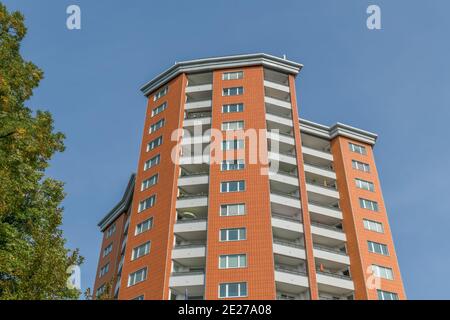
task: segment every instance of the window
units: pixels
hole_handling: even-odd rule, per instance
[[[244,121],[234,121],[230,122],[223,122],[222,125],[222,131],[227,131],[240,130],[244,129]]]
[[[245,181],[241,180],[242,181],[232,181],[222,182],[221,185],[221,192],[238,192],[245,191]]]
[[[230,88],[224,88],[223,91],[223,96],[231,96],[242,95],[244,90],[243,91],[243,87],[232,87]]]
[[[146,255],[150,252],[150,248],[151,242],[149,241],[139,246],[134,248],[132,254],[132,260],[134,260]]]
[[[131,300],[144,300],[144,295],[140,295],[140,296],[134,298]]]
[[[221,255],[219,258],[219,268],[223,269],[234,268],[242,268],[247,267],[247,258],[246,254],[237,254],[233,255]]]
[[[116,230],[116,224],[114,224],[116,223],[112,224],[109,228],[106,233],[106,238],[109,238]]]
[[[376,265],[372,265],[372,269],[375,276],[389,280],[393,280],[393,272],[391,268],[389,268],[381,266]]]
[[[167,102],[165,102],[163,103],[157,107],[153,109],[151,113],[151,117],[153,117],[162,112],[167,108]]]
[[[246,208],[245,204],[241,203],[239,204],[229,204],[221,205],[220,215],[223,216],[232,216],[245,215],[246,209]]]
[[[242,71],[238,71],[236,72],[226,72],[222,74],[222,80],[233,80],[242,79],[243,77],[243,73]]]
[[[140,202],[139,205],[138,211],[139,213],[145,210],[154,206],[156,199],[156,195],[152,195],[152,196]]]
[[[356,178],[355,181],[356,185],[358,188],[373,192],[374,190],[374,184],[371,182]]]
[[[159,176],[160,175],[156,174],[151,177],[143,181],[141,187],[141,191],[145,190],[156,184],[158,182],[158,178]]]
[[[378,203],[374,201],[369,200],[361,198],[359,200],[361,208],[366,209],[373,211],[377,211],[379,210]]]
[[[243,149],[244,147],[244,140],[239,140],[235,139],[237,140],[226,140],[222,141],[222,150],[234,150]]]
[[[154,157],[146,161],[144,165],[144,171],[150,169],[150,168],[155,166],[159,164],[160,162],[160,156],[159,154]]]
[[[136,226],[135,235],[141,234],[142,233],[146,231],[151,229],[153,225],[153,218],[150,218],[140,223]]]
[[[240,170],[244,169],[245,165],[244,164],[244,160],[240,159],[236,160],[223,160],[221,166],[221,170],[223,171]]]
[[[222,113],[230,113],[243,112],[244,108],[244,107],[243,103],[237,103],[235,104],[227,104],[222,106]]]
[[[161,145],[162,143],[162,136],[161,136],[157,138],[148,143],[147,148],[147,152],[152,150]]]
[[[368,244],[369,252],[385,255],[389,255],[387,245],[378,243],[376,242],[368,241]]]
[[[364,163],[356,160],[352,160],[352,167],[355,169],[366,172],[370,172],[370,168],[369,164]]]
[[[150,134],[154,132],[163,127],[165,123],[165,119],[163,119],[165,118],[161,119],[155,123],[150,126],[149,132]]]
[[[351,143],[349,143],[350,150],[353,152],[354,152],[358,153],[362,155],[366,155],[367,153],[366,148],[363,146],[358,145]]]
[[[145,280],[146,280],[147,276],[147,268],[144,268],[130,274],[128,280],[128,286],[132,286]]]
[[[103,266],[100,270],[99,277],[101,277],[108,273],[109,269],[109,263],[107,263],[107,264]]]
[[[380,233],[384,233],[383,227],[382,223],[366,219],[363,220],[364,226],[364,228],[370,231],[372,231]]]
[[[106,288],[105,284],[102,285],[97,289],[96,294],[97,297],[101,296],[105,292]]]
[[[240,283],[224,283],[219,285],[219,298],[228,298],[243,297],[247,296],[247,284],[246,282],[242,282]]]
[[[377,292],[379,301],[380,300],[399,300],[398,295],[398,294],[391,292],[380,290],[378,288]]]
[[[220,232],[220,241],[237,241],[246,240],[246,228],[233,228],[231,229],[221,229]]]
[[[166,86],[160,90],[154,95],[154,99],[153,100],[155,101],[166,95],[168,91],[168,86]]]
[[[111,242],[105,249],[104,247],[103,253],[103,257],[105,257],[111,253],[112,251],[113,244]]]

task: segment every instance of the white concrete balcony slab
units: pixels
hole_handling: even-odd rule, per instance
[[[279,172],[269,171],[269,178],[272,182],[273,181],[280,183],[287,184],[298,187],[299,186],[299,182],[298,177],[286,174],[284,174]]]
[[[317,225],[319,224],[312,223],[311,226],[311,231],[313,235],[313,237],[316,236],[324,238],[333,239],[338,241],[339,242],[346,242],[346,236],[344,232],[332,227],[328,227]]]
[[[211,124],[211,117],[205,117],[201,118],[196,118],[184,119],[183,122],[183,126],[186,127],[205,126],[210,126]]]
[[[190,93],[206,91],[211,91],[212,89],[212,84],[203,84],[201,85],[187,86],[185,90],[186,93]]]
[[[191,259],[196,258],[205,258],[206,256],[206,246],[204,245],[185,245],[181,246],[175,246],[173,250],[172,251],[172,259],[175,260]]]
[[[277,106],[291,110],[292,106],[290,102],[288,102],[277,99],[265,96],[264,99],[265,103],[271,104]]]
[[[197,175],[193,175],[183,176],[179,177],[178,182],[178,186],[181,187],[199,185],[204,185],[209,183],[209,176],[206,174],[201,174]]]
[[[297,239],[299,235],[303,233],[303,225],[299,219],[288,217],[283,217],[282,215],[278,214],[277,215],[273,214],[271,219],[272,223],[272,228],[280,229],[281,230],[291,232],[298,234]]]
[[[308,203],[308,210],[310,214],[314,214],[321,215],[327,218],[338,220],[342,220],[343,218],[341,210],[338,209],[330,206],[326,206],[313,203],[309,202],[311,203]]]
[[[270,113],[266,113],[266,120],[272,122],[279,124],[286,127],[293,127],[293,124],[292,119],[275,115],[275,114]]]
[[[268,139],[276,140],[282,143],[288,144],[293,146],[295,145],[295,141],[294,137],[282,134],[276,133],[272,131],[268,131],[267,130],[266,135]]]
[[[306,259],[306,256],[304,248],[299,245],[300,244],[291,243],[287,241],[286,242],[274,239],[273,246],[273,250],[274,254],[277,254],[288,257],[304,260]]]
[[[307,191],[309,192],[318,194],[322,196],[333,198],[339,200],[340,198],[339,193],[336,189],[332,188],[324,187],[316,185],[309,183],[307,183],[306,186]]]
[[[182,140],[181,144],[184,145],[189,145],[198,144],[209,143],[211,140],[211,136],[209,135],[200,135],[202,136],[197,136],[183,137]]]
[[[282,162],[292,165],[297,165],[297,160],[295,156],[293,155],[284,154],[275,152],[269,151],[269,160],[273,161]]]
[[[336,174],[334,171],[309,164],[304,163],[304,168],[305,172],[307,172],[325,177],[336,180]]]
[[[207,207],[208,205],[208,197],[206,196],[191,196],[193,197],[188,197],[178,198],[176,204],[176,209],[194,208],[197,207]]]
[[[205,282],[205,277],[204,272],[190,272],[182,273],[184,272],[180,272],[178,273],[172,273],[170,278],[169,285],[172,288],[178,288],[180,292],[181,292],[185,291],[183,289],[191,287],[196,286],[204,286]],[[182,289],[179,288],[182,287],[184,288]],[[190,294],[192,294],[191,291]]]
[[[195,232],[206,232],[207,228],[207,219],[197,220],[192,219],[194,220],[178,220],[176,224],[175,222],[174,229],[174,233],[177,234],[181,234]]]
[[[332,249],[327,249],[323,247],[314,246],[313,253],[314,251],[314,257],[320,259],[328,261],[342,265],[349,266],[350,264],[350,260],[348,255],[344,253],[331,250]]]
[[[270,197],[270,201],[274,203],[282,206],[286,206],[298,209],[301,209],[301,203],[299,198],[292,197],[288,195],[284,195],[277,193],[275,193],[271,192]]]
[[[212,106],[212,100],[206,100],[202,101],[192,102],[185,103],[185,110],[189,111],[190,110],[200,109],[211,108]]]
[[[275,271],[275,279],[277,290],[290,293],[301,293],[306,291],[309,287],[308,277],[307,277],[306,273],[299,272],[295,272],[276,268]]]
[[[282,91],[289,93],[290,91],[289,86],[288,86],[281,84],[273,82],[268,80],[264,80],[264,86],[270,88]]]
[[[333,161],[333,157],[331,153],[319,150],[314,149],[306,146],[302,146],[302,150],[303,154],[306,154],[324,159],[329,161]]]
[[[210,159],[209,155],[199,155],[195,156],[181,156],[179,159],[179,163],[180,165],[199,164],[204,164],[202,163],[208,164],[210,160]]]
[[[354,285],[353,281],[349,277],[332,274],[320,272],[318,270],[316,275],[317,281],[319,289],[320,290],[332,293],[341,294],[349,293],[354,290]]]

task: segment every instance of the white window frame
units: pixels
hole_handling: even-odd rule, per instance
[[[105,257],[109,255],[112,251],[113,243],[111,243],[106,247],[104,248],[103,253],[103,257]]]
[[[384,233],[384,227],[382,223],[380,222],[375,221],[367,219],[363,219],[364,228],[367,230],[379,233]]]
[[[114,234],[116,230],[116,223],[113,223],[108,229],[106,232],[106,239],[107,239],[113,235],[111,234]]]
[[[225,216],[223,217],[232,216],[238,216],[245,215],[246,213],[246,204],[244,203],[235,203],[231,204],[224,204],[220,206],[220,216]],[[237,207],[237,209],[236,214],[230,214],[230,212],[232,207]],[[222,210],[224,207],[226,211],[226,214],[224,214],[223,215]]]
[[[148,152],[155,149],[156,148],[162,145],[163,141],[163,137],[161,136],[160,136],[155,139],[151,141],[147,144],[147,152]]]
[[[138,235],[152,229],[153,225],[153,217],[150,217],[150,218],[143,221],[137,224],[135,230],[135,235]],[[144,225],[148,225],[148,228],[146,229],[143,228]]]
[[[389,253],[388,246],[385,244],[380,243],[372,241],[369,240],[368,243],[369,252],[382,255],[385,256],[389,256]],[[374,249],[378,246],[380,248],[380,252],[378,252]]]
[[[109,262],[107,263],[102,267],[101,268],[99,274],[99,278],[103,277],[105,275],[109,272],[109,267],[110,263]]]
[[[154,98],[153,96],[153,101],[157,101],[158,100],[164,96],[168,93],[168,86],[166,86],[164,87],[155,93]]]
[[[379,289],[377,289],[377,295],[379,300],[399,300],[398,294],[393,292],[386,291]],[[389,299],[386,298],[389,297]]]
[[[231,140],[223,140],[221,144],[221,148],[223,151],[236,150],[241,150],[245,148],[245,140],[243,139],[235,139]]]
[[[232,160],[223,160],[221,164],[221,171],[234,171],[241,170],[245,169],[245,164],[243,159],[234,159]]]
[[[138,213],[142,212],[154,206],[156,202],[156,196],[155,194],[139,202]]]
[[[149,178],[144,180],[141,185],[141,191],[143,191],[157,184],[159,179],[159,174],[157,173]]]
[[[247,231],[245,227],[240,227],[242,228],[230,228],[220,229],[219,232],[219,236],[220,242],[226,242],[243,241],[247,240]],[[232,232],[233,231],[237,231],[237,235],[238,235],[237,239],[230,240],[230,232]],[[224,231],[226,235],[224,240],[222,237],[222,234],[223,230]]]
[[[220,187],[220,192],[223,193],[242,192],[244,192],[246,189],[246,185],[245,180],[237,180],[235,181],[225,181],[221,182]],[[237,189],[232,191],[230,191],[230,185],[236,183],[237,183]],[[226,186],[225,188],[223,187]],[[241,187],[242,185],[242,189]]]
[[[373,264],[372,267],[372,271],[375,276],[381,278],[388,280],[394,280],[394,277],[392,268],[382,266]]]
[[[243,112],[244,110],[244,104],[242,103],[234,103],[232,104],[228,104],[222,105],[222,113],[234,113]],[[235,107],[235,110],[231,110],[234,109]]]
[[[375,184],[369,181],[358,178],[355,178],[355,181],[356,187],[361,189],[373,192],[375,191],[374,185]]]
[[[167,109],[167,104],[168,106],[167,102],[165,102],[152,109],[151,116],[152,117],[153,117],[159,114]]]
[[[379,206],[377,202],[375,201],[370,200],[363,198],[359,198],[360,207],[363,209],[365,209],[370,210],[375,212],[379,212]]]
[[[245,254],[229,254],[227,255],[220,255],[219,258],[219,269],[231,269],[246,268],[247,266],[247,255]],[[237,258],[237,266],[230,266],[230,259],[232,259],[233,258]],[[224,260],[225,265],[223,267],[222,265],[222,261]]]
[[[248,286],[247,282],[232,282],[230,283],[220,283],[218,289],[219,292],[218,293],[219,298],[232,298],[247,297],[248,295]],[[234,296],[229,295],[229,286],[231,285],[238,285],[238,295]],[[225,292],[226,292],[224,296],[221,295],[221,287],[224,286],[225,286]],[[241,287],[244,283],[245,285],[245,294],[242,294],[241,291]]]
[[[370,173],[370,165],[366,163],[356,160],[352,160],[352,168],[354,169],[368,173]]]
[[[160,162],[160,154],[157,155],[148,160],[144,163],[144,171],[145,171],[159,164]]]
[[[244,94],[244,90],[243,86],[236,86],[238,87],[233,87],[223,88],[222,92],[222,96],[237,96],[242,95]]]
[[[149,134],[151,134],[155,132],[163,127],[164,127],[165,123],[165,118],[163,118],[159,120],[151,125],[150,124],[149,130]]]
[[[236,121],[232,121],[222,122],[221,129],[223,131],[234,131],[243,130],[244,128],[244,121],[242,120],[238,120]]]
[[[128,281],[128,287],[130,287],[142,282],[146,280],[147,278],[147,267],[145,267],[143,268],[138,270],[134,272],[129,274]],[[143,275],[142,277],[138,282],[136,278],[139,273],[140,273],[143,272]]]
[[[243,79],[244,73],[243,71],[234,71],[230,72],[224,72],[222,75],[222,80],[238,80]]]
[[[349,145],[350,151],[357,153],[361,155],[367,155],[367,150],[365,146],[360,145],[349,142]]]
[[[138,246],[134,247],[132,252],[132,256],[131,260],[133,261],[144,256],[149,254],[151,249],[151,241],[148,241]],[[142,248],[144,250],[141,252]]]

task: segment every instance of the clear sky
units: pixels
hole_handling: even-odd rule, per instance
[[[67,135],[65,152],[55,156],[48,174],[66,182],[64,230],[70,248],[78,247],[87,260],[82,267],[82,289],[93,285],[101,238],[97,223],[116,203],[121,197],[131,172],[136,170],[143,127],[146,101],[139,91],[140,85],[178,61],[211,56],[263,52],[279,56],[286,54],[289,59],[305,64],[297,80],[300,113],[303,118],[328,125],[338,121],[378,133],[380,138],[374,150],[407,295],[410,299],[450,298],[450,281],[447,273],[450,263],[450,205],[449,196],[450,170],[449,125],[450,111],[450,1],[365,0],[221,1],[70,0],[2,0],[10,10],[19,10],[24,13],[29,31],[22,48],[23,55],[45,71],[45,78],[29,103],[30,107],[50,110],[54,115],[56,128]],[[66,27],[66,7],[71,4],[79,4],[82,12],[82,30],[70,32]],[[366,28],[366,9],[369,4],[379,4],[382,14],[382,30],[371,31]]]

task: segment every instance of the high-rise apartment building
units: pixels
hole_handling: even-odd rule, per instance
[[[94,290],[98,294],[110,287],[112,295],[120,299],[406,299],[374,159],[373,150],[377,135],[339,123],[330,127],[299,119],[295,86],[295,78],[303,65],[262,53],[195,60],[177,63],[143,86],[142,90],[148,101],[137,173],[131,177],[122,200],[99,223],[103,238]]]

